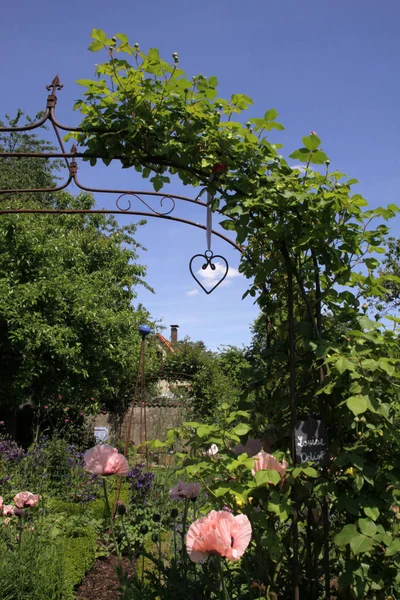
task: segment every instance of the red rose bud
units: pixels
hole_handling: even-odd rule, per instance
[[[226,165],[222,163],[217,163],[219,164],[214,164],[212,168],[212,173],[222,173],[228,170]]]

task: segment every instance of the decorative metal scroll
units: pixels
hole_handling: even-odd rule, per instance
[[[154,217],[186,224],[206,231],[207,243],[207,252],[203,255],[196,255],[191,259],[189,268],[192,275],[201,288],[209,295],[226,277],[229,267],[225,258],[220,255],[213,255],[211,248],[211,238],[212,234],[223,240],[242,253],[242,248],[229,238],[218,231],[212,230],[211,198],[209,191],[207,203],[202,202],[199,197],[195,199],[179,195],[149,191],[97,188],[86,186],[78,180],[78,166],[77,159],[110,159],[106,156],[94,155],[88,152],[79,152],[74,143],[68,153],[65,149],[62,138],[62,131],[73,132],[82,132],[80,128],[67,126],[59,122],[56,117],[55,110],[57,99],[56,92],[64,88],[57,75],[46,88],[49,92],[45,113],[41,119],[28,125],[13,127],[0,127],[0,133],[34,131],[49,122],[54,130],[60,150],[56,152],[0,152],[0,158],[23,158],[64,159],[68,172],[67,180],[54,187],[5,189],[0,189],[0,197],[9,194],[15,195],[27,193],[54,193],[64,190],[74,183],[80,190],[95,194],[114,194],[118,196],[115,202],[115,209],[92,209],[18,208],[0,208],[0,214],[26,213],[45,214],[77,214],[82,213],[123,214],[144,217]],[[216,266],[212,261],[216,258],[221,259],[227,270],[221,280],[208,291],[192,271],[193,260],[200,256],[206,260],[201,269],[211,268],[214,272]],[[205,208],[207,212],[206,225],[172,215],[177,205],[177,201],[189,202]],[[142,211],[132,210],[134,200],[140,202],[148,211]],[[154,208],[150,203],[151,199],[159,201],[159,208]],[[218,208],[215,212],[223,214]],[[121,157],[113,157],[117,160]]]

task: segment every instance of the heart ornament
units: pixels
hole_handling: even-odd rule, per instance
[[[211,250],[206,250],[204,254],[197,254],[192,257],[189,263],[189,269],[192,276],[197,283],[203,290],[207,295],[211,294],[224,280],[227,276],[229,270],[229,266],[227,260],[221,255],[214,255]],[[225,269],[219,281],[209,289],[204,286],[195,274],[193,269],[196,268],[193,264],[197,259],[201,259],[204,261],[201,267],[201,269],[205,271],[208,267],[213,271],[215,271],[217,267],[213,262],[213,260],[220,259],[222,262]]]

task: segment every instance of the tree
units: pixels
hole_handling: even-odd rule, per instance
[[[35,408],[37,418],[71,422],[83,410],[96,406],[114,411],[128,405],[134,385],[140,342],[138,324],[149,321],[150,316],[144,308],[134,309],[137,285],[145,285],[146,268],[137,262],[140,245],[134,240],[137,225],[120,226],[115,219],[101,215],[21,215],[2,215],[0,222],[0,353],[2,365],[0,380],[1,408],[12,411],[27,401]],[[42,161],[41,172],[37,161],[25,161],[23,169],[19,169],[15,159],[2,160],[0,185],[3,189],[54,184],[54,169]],[[66,193],[58,193],[44,199],[56,208],[88,209],[94,206],[94,199],[85,193],[75,197]],[[14,150],[46,147],[47,143],[25,134],[20,138],[20,147],[14,133],[12,141]],[[32,197],[28,200],[37,207],[43,199]],[[14,198],[1,200],[7,206]]]
[[[64,165],[60,160],[53,160],[29,157],[10,157],[0,159],[1,169],[0,189],[48,188],[55,186],[58,176]],[[34,133],[29,132],[18,132],[0,133],[0,150],[6,152],[49,152],[57,150],[51,143],[39,137]],[[19,195],[0,195],[0,201],[2,205],[12,204],[14,208],[21,206],[27,207],[37,205],[52,206],[55,195],[51,193],[43,193],[31,194],[27,192]],[[6,115],[7,127],[16,127],[21,125],[21,120],[25,116],[26,124],[37,122],[43,117],[43,113],[39,113],[32,119],[19,109],[14,119]],[[0,126],[5,127],[5,123],[0,120]],[[43,130],[48,129],[44,125]]]
[[[220,353],[208,351],[203,341],[193,342],[187,338],[176,344],[174,353],[168,353],[164,361],[164,368],[163,375],[175,382],[178,376],[182,379],[188,378],[191,390],[190,395],[190,405],[196,418],[201,418],[207,420],[213,420],[217,418],[219,406],[224,402],[233,407],[239,402],[241,391],[241,372],[238,359],[241,350],[231,347]],[[234,364],[233,356],[235,356],[236,364]]]
[[[396,310],[400,307],[400,238],[389,237],[387,241],[387,252],[382,266],[381,273],[385,278],[386,282],[387,293],[385,294],[383,304],[378,301],[378,305],[377,307],[380,313],[383,309],[385,313]]]

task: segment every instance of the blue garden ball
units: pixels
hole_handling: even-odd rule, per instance
[[[146,325],[140,325],[139,328],[139,333],[144,337],[150,334],[150,330],[151,332],[150,326]]]

